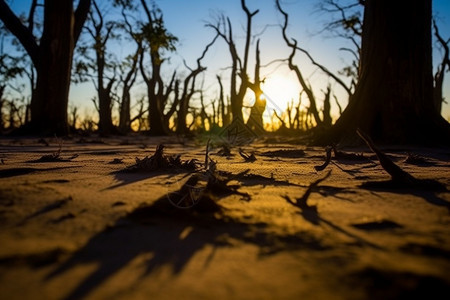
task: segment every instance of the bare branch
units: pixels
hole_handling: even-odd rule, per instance
[[[82,30],[83,26],[84,23],[87,17],[91,4],[91,0],[80,0],[77,8],[75,12],[74,34],[74,37],[75,45],[78,40]]]
[[[20,42],[30,57],[32,61],[34,66],[38,66],[39,56],[39,47],[37,43],[35,38],[29,28],[27,28],[13,12],[5,1],[6,0],[0,0],[0,18],[3,22],[5,26]]]
[[[32,34],[34,27],[34,17],[37,5],[37,0],[33,0],[31,4],[31,5],[28,18],[28,28]]]

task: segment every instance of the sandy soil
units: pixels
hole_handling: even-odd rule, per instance
[[[164,143],[166,156],[180,154],[183,161],[195,158],[202,162],[205,156],[205,140],[182,140],[175,138],[87,138],[64,139],[59,157],[63,161],[39,161],[59,150],[58,139],[0,139],[0,299],[409,299],[414,296],[424,299],[447,299],[450,295],[450,192],[388,186],[389,177],[368,148],[343,149],[348,152],[364,153],[364,158],[334,159],[324,171],[314,169],[324,161],[325,149],[302,146],[275,140],[259,140],[243,148],[247,154],[254,152],[256,162],[246,162],[234,147],[229,157],[219,155],[220,146],[212,143],[210,153],[218,170],[237,174],[250,168],[249,172],[236,177],[227,184],[240,194],[212,191],[209,200],[217,200],[218,207],[200,209],[203,198],[193,209],[180,209],[172,205],[167,196],[177,196],[192,174],[180,169],[165,169],[152,172],[119,172],[135,164],[135,159],[153,155],[158,144]],[[435,179],[450,189],[450,149],[390,147],[382,149],[401,167],[417,178]],[[331,175],[312,190],[306,203],[296,205],[312,182],[323,177],[331,169]],[[409,153],[419,155],[410,163],[404,162]]]

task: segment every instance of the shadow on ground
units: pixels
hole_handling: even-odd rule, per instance
[[[265,223],[249,223],[227,216],[225,212],[200,212],[193,210],[182,210],[171,206],[165,195],[152,204],[140,206],[119,220],[113,225],[91,238],[89,242],[81,249],[72,255],[68,260],[46,277],[48,281],[80,265],[92,263],[96,263],[99,267],[85,278],[65,299],[80,299],[86,296],[111,277],[129,264],[133,259],[143,254],[151,254],[151,258],[146,263],[142,278],[164,266],[169,266],[173,276],[179,275],[197,252],[203,249],[208,245],[215,249],[205,264],[206,269],[212,261],[214,252],[221,247],[230,247],[232,243],[241,242],[256,245],[260,249],[260,255],[264,256],[291,249],[307,249],[318,251],[328,249],[320,241],[308,234],[296,235],[281,235],[269,232]]]

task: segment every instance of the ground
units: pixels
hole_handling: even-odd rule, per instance
[[[356,156],[334,159],[324,170],[317,169],[325,160],[325,150],[276,139],[259,139],[241,148],[248,156],[254,152],[255,161],[245,161],[237,147],[231,147],[231,155],[227,156],[217,141],[211,141],[209,155],[216,164],[217,171],[235,175],[250,169],[228,182],[229,190],[209,198],[218,202],[215,209],[196,209],[204,199],[191,209],[181,209],[172,205],[168,198],[180,194],[185,182],[193,175],[186,170],[174,168],[155,171],[123,171],[146,157],[154,155],[157,144],[165,144],[165,155],[181,155],[181,162],[195,158],[204,163],[207,139],[155,138],[138,136],[125,138],[74,137],[69,139],[0,138],[0,299],[396,299],[411,298],[448,299],[450,290],[450,192],[411,187],[405,188],[388,185],[390,177],[367,147],[341,149]],[[417,178],[437,180],[449,190],[450,184],[450,148],[382,147],[383,151],[402,168]],[[325,176],[331,170],[331,175],[312,189],[306,203],[296,200],[303,196],[312,182]]]

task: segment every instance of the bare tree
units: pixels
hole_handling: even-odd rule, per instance
[[[205,56],[210,47],[214,44],[218,37],[217,34],[213,39],[205,48],[201,56],[197,60],[197,67],[194,69],[189,68],[186,64],[186,66],[190,71],[189,75],[187,75],[183,82],[183,86],[181,94],[179,98],[175,96],[175,99],[178,99],[179,108],[177,114],[177,133],[183,134],[187,133],[188,130],[186,122],[186,118],[188,111],[190,101],[192,97],[196,91],[196,77],[201,73],[207,69],[201,65],[201,62]]]
[[[225,99],[224,90],[223,86],[222,81],[219,75],[216,76],[219,84],[219,97],[218,114],[221,121],[222,127],[224,127],[228,125],[231,121],[230,114],[230,108],[228,104],[225,104]]]
[[[249,86],[249,82],[247,70],[248,68],[248,61],[252,29],[252,18],[260,11],[258,10],[251,12],[246,5],[245,0],[241,0],[241,6],[245,13],[247,18],[245,44],[243,56],[243,60],[239,55],[234,41],[232,27],[230,19],[223,16],[220,18],[216,24],[207,24],[208,27],[213,28],[216,32],[225,42],[228,46],[231,57],[230,94],[231,108],[233,120],[238,119],[243,120],[242,111],[244,97]],[[240,81],[238,88],[238,77]]]
[[[266,106],[266,99],[263,98],[263,92],[261,88],[261,84],[265,79],[261,80],[260,75],[260,65],[261,67],[260,59],[260,55],[259,44],[260,40],[258,39],[256,46],[256,60],[254,72],[254,81],[252,82],[248,81],[248,86],[253,92],[255,97],[255,101],[253,106],[251,107],[250,114],[247,124],[253,131],[259,134],[264,133],[263,118],[263,114],[265,110]]]
[[[129,21],[125,11],[126,7],[122,7],[123,23],[121,27],[126,31],[129,36],[136,44],[136,49],[133,54],[129,55],[122,64],[119,64],[119,68],[120,72],[119,77],[119,84],[122,90],[119,112],[119,131],[122,133],[128,133],[131,129],[131,123],[133,122],[131,118],[131,89],[136,80],[138,71],[138,63],[143,52],[143,48],[142,35],[135,31],[132,24]],[[137,116],[133,119],[138,119],[148,111],[142,108],[139,111]]]
[[[147,87],[147,93],[149,104],[149,112],[148,117],[150,125],[150,134],[157,135],[166,135],[168,132],[167,124],[168,120],[164,115],[164,108],[167,103],[169,96],[173,91],[176,73],[174,72],[168,85],[165,85],[161,73],[161,67],[165,60],[163,57],[163,51],[176,51],[175,44],[178,39],[169,32],[165,27],[161,10],[154,6],[150,10],[145,0],[141,0],[140,3],[147,19],[141,26],[143,40],[149,56],[151,68],[151,74],[148,74],[144,63],[145,52],[141,55],[139,65],[141,74]]]
[[[95,71],[96,75],[93,81],[97,91],[98,97],[99,125],[99,131],[103,134],[110,134],[116,131],[112,121],[112,107],[113,103],[112,92],[113,85],[116,80],[114,67],[108,61],[107,44],[113,34],[116,24],[113,22],[107,22],[97,3],[97,1],[93,0],[87,24],[85,28],[93,42],[91,47],[94,51],[94,57],[93,62],[88,65]],[[112,76],[107,75],[108,69],[112,69]]]
[[[448,72],[450,69],[450,52],[449,48],[450,38],[445,41],[439,33],[439,31],[435,21],[433,19],[433,26],[435,35],[440,45],[444,50],[442,60],[434,76],[433,96],[435,108],[440,115],[442,108],[442,103],[444,102],[444,98],[442,92],[443,85],[445,72]]]
[[[300,84],[302,87],[310,103],[309,110],[314,117],[316,124],[320,127],[326,126],[328,122],[326,123],[320,118],[319,111],[317,107],[317,101],[311,86],[307,83],[301,71],[298,66],[294,63],[294,59],[297,50],[305,54],[309,58],[313,65],[317,66],[319,69],[332,78],[341,86],[342,86],[349,96],[353,95],[352,94],[352,89],[345,84],[339,77],[327,69],[327,68],[315,61],[309,52],[298,46],[298,41],[293,38],[288,38],[287,33],[288,20],[289,16],[282,8],[279,0],[276,0],[276,5],[278,10],[284,17],[284,22],[282,28],[282,34],[285,41],[288,47],[292,48],[292,51],[288,59],[288,65],[291,70],[294,71]]]
[[[74,131],[76,130],[78,119],[79,117],[78,112],[78,108],[76,106],[72,106],[70,109],[69,119],[70,125],[71,130]]]

